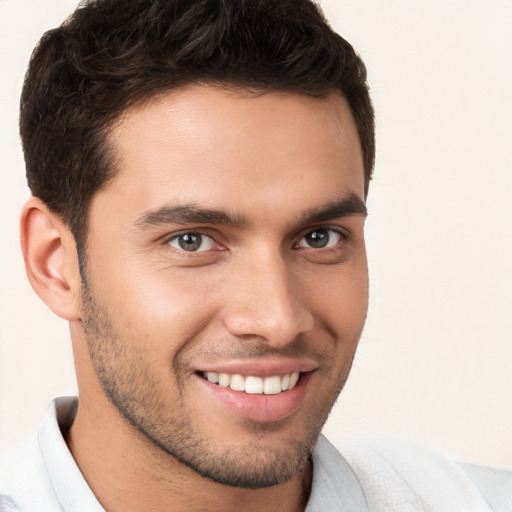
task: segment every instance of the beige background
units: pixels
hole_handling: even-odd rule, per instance
[[[352,376],[325,430],[336,445],[355,436],[379,434],[401,436],[465,459],[512,467],[512,276],[512,166],[509,160],[512,147],[512,0],[323,0],[324,7],[334,27],[355,45],[367,62],[377,112],[378,148],[376,175],[370,193],[367,231],[371,277],[370,313]],[[17,134],[17,104],[23,73],[31,50],[44,30],[57,25],[76,3],[71,0],[0,0],[0,452],[6,449],[36,430],[52,396],[74,393],[75,386],[67,325],[52,315],[31,290],[24,274],[17,234],[18,212],[27,194],[24,182],[22,157]]]

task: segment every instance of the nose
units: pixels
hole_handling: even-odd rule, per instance
[[[223,321],[227,330],[234,336],[250,336],[262,338],[271,346],[276,348],[283,347],[294,339],[297,335],[306,333],[312,329],[314,320],[312,315],[305,305],[300,292],[300,287],[294,278],[282,257],[275,255],[264,258],[253,258],[236,273],[232,277],[232,283],[229,301],[224,310]]]

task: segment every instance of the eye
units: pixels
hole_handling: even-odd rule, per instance
[[[215,244],[214,240],[208,236],[200,233],[190,232],[177,235],[173,237],[167,242],[171,247],[188,252],[202,252],[210,250],[214,248]]]
[[[298,243],[296,247],[319,249],[334,247],[343,239],[343,236],[338,232],[334,230],[325,228],[319,228],[305,234]]]

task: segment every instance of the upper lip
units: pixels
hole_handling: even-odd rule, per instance
[[[245,376],[255,376],[259,377],[282,376],[297,372],[310,372],[315,370],[319,367],[317,362],[309,359],[265,359],[258,359],[236,360],[211,363],[206,363],[195,368],[195,372],[209,372],[224,373],[232,375],[237,374]]]

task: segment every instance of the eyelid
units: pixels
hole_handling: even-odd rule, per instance
[[[163,244],[174,249],[178,252],[182,254],[186,254],[187,256],[191,256],[209,252],[215,250],[225,250],[224,244],[220,243],[214,235],[212,235],[211,230],[203,228],[190,228],[188,229],[183,229],[177,232],[170,234],[166,235],[163,239]],[[187,251],[181,248],[172,246],[171,243],[174,240],[186,234],[190,234],[199,235],[203,237],[211,240],[211,243],[217,246],[211,249],[196,251]]]
[[[186,228],[175,231],[168,233],[161,237],[162,243],[166,243],[173,239],[186,234],[196,234],[211,238],[216,241],[216,235],[212,234],[211,229],[203,228],[197,228],[193,227],[191,228]]]
[[[334,227],[335,226],[326,225],[328,226],[319,226],[313,227],[303,231],[294,244],[295,247],[302,249],[310,249],[316,251],[327,250],[331,250],[335,248],[342,242],[348,241],[350,237],[347,231],[338,226]],[[334,233],[340,237],[336,244],[326,247],[321,248],[317,248],[309,246],[302,246],[298,244],[310,233],[323,230]]]
[[[339,234],[343,237],[348,238],[350,233],[348,229],[339,225],[334,225],[330,224],[328,225],[316,225],[310,226],[301,230],[298,235],[298,238],[302,238],[309,233],[319,230],[324,230],[331,231],[335,232]]]

